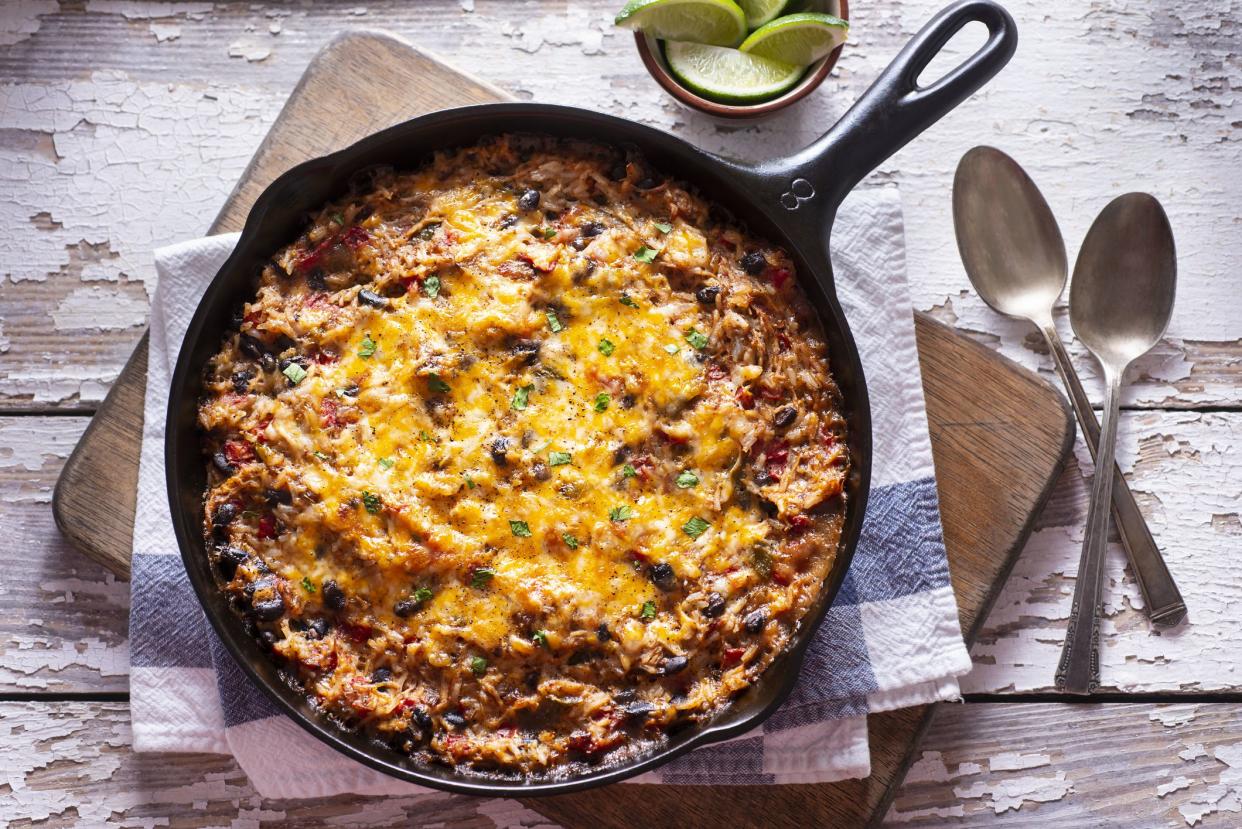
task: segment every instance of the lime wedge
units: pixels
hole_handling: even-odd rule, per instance
[[[848,30],[848,22],[830,15],[806,12],[780,17],[754,31],[738,48],[745,53],[791,64],[806,66],[826,56],[845,41]]]
[[[737,0],[738,5],[742,8],[746,18],[746,23],[749,29],[755,29],[774,19],[790,4],[790,0]]]
[[[786,91],[798,82],[804,71],[803,67],[744,53],[736,49],[669,40],[665,45],[665,57],[672,74],[689,89],[707,98],[725,103],[752,103],[773,98]]]
[[[630,0],[615,18],[616,25],[635,30],[640,30],[659,39],[692,41],[699,43],[726,46],[736,45],[744,38],[747,30],[745,14],[733,0]]]

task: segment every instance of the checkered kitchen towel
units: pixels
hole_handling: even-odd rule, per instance
[[[958,697],[957,677],[970,669],[948,576],[905,267],[901,205],[895,187],[854,193],[840,210],[832,241],[837,287],[862,355],[873,407],[874,451],[871,493],[862,538],[845,583],[807,655],[797,689],[783,707],[755,731],[725,743],[705,747],[641,777],[637,782],[692,784],[771,784],[824,782],[869,774],[866,713]],[[134,548],[130,629],[132,652],[131,697],[134,746],[139,751],[232,753],[263,796],[286,798],[323,796],[344,792],[399,794],[418,791],[334,752],[287,719],[255,688],[217,640],[198,606],[180,560],[168,513],[163,464],[164,423],[170,372],[189,319],[203,290],[235,245],[236,236],[219,236],[172,246],[155,252],[159,281],[152,308],[149,367]]]

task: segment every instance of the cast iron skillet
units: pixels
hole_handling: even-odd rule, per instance
[[[836,210],[846,193],[872,169],[992,78],[1013,55],[1017,35],[1012,17],[992,0],[963,0],[943,10],[919,32],[859,100],[826,134],[795,156],[750,166],[708,154],[669,134],[603,114],[568,107],[515,103],[474,106],[435,113],[389,128],[332,155],[303,163],[278,178],[255,202],[237,247],[207,290],[190,323],[172,378],[166,428],[166,470],[172,519],[187,573],[207,616],[231,654],[257,684],[299,725],[342,753],[390,775],[430,787],[467,794],[523,796],[562,793],[620,780],[649,770],[696,747],[736,736],[759,725],[792,691],[806,647],[839,588],[858,540],[869,487],[871,434],[868,396],[857,350],[835,295],[827,242]],[[658,170],[698,186],[705,196],[728,207],[757,234],[783,246],[794,257],[804,290],[817,310],[829,344],[830,365],[843,394],[851,472],[846,485],[847,511],[839,552],[820,597],[788,649],[749,690],[712,721],[680,732],[655,752],[572,776],[522,780],[485,777],[418,762],[332,723],[287,685],[217,587],[203,537],[201,519],[206,473],[196,421],[203,367],[219,346],[237,301],[252,294],[259,270],[271,254],[303,230],[307,213],[345,192],[351,173],[375,164],[411,167],[433,150],[471,144],[486,134],[533,132],[636,145]],[[984,23],[990,34],[981,49],[938,81],[923,88],[916,83],[920,72],[959,29],[972,20]]]

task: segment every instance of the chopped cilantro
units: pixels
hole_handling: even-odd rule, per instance
[[[382,501],[381,497],[368,491],[364,491],[361,497],[365,508],[368,513],[377,514],[382,507]]]
[[[527,522],[521,521],[510,520],[509,523],[513,537],[526,538],[532,537],[532,533]]]
[[[433,598],[434,594],[432,590],[426,587],[419,587],[411,593],[411,597],[416,603],[423,604]]]
[[[642,620],[650,620],[656,618],[656,607],[655,602],[650,600],[643,602],[639,616]]]
[[[312,594],[316,592],[316,587],[310,580],[308,576],[304,576],[301,581],[301,585],[305,591]]]
[[[634,514],[632,508],[627,505],[621,505],[611,509],[609,513],[609,519],[614,522],[622,522],[631,519]]]
[[[546,631],[542,630],[538,630],[533,632],[531,636],[532,641],[539,646],[549,650],[550,647]]]
[[[643,245],[632,255],[638,262],[649,263],[653,262],[657,255],[658,251]]]
[[[549,465],[552,466],[569,465],[572,461],[572,457],[570,453],[566,452],[559,452],[555,451],[549,453]]]
[[[678,346],[674,344],[669,344],[664,346],[664,350],[671,355],[677,354],[680,350]]]
[[[548,309],[546,312],[546,318],[550,328],[553,333],[558,333],[563,330],[565,326],[561,323],[554,310]]]
[[[696,474],[689,470],[683,470],[676,479],[676,485],[680,488],[686,489],[691,488],[699,484],[700,480]]]
[[[536,230],[537,234],[546,240],[550,239],[556,236],[558,232],[556,229],[549,227],[541,227]]]
[[[395,461],[391,458],[383,457],[378,460],[378,464],[382,469],[389,470],[395,465]]]
[[[688,343],[697,350],[703,350],[708,344],[708,337],[692,327],[685,338]]]
[[[471,489],[475,488],[477,485],[475,481],[470,477],[469,473],[462,473],[464,479],[465,479],[467,487]]]
[[[325,453],[321,451],[316,450],[312,454],[318,459],[324,462],[328,462],[331,460],[330,456]]]
[[[475,569],[472,574],[471,582],[471,586],[476,589],[482,589],[486,587],[494,577],[495,573],[491,568],[481,567]]]
[[[600,353],[607,357],[612,355],[615,350],[615,346],[612,342],[605,338],[602,338],[599,342],[597,346]]]
[[[637,302],[626,293],[622,293],[620,299],[621,304],[635,309],[639,308]]]
[[[369,333],[365,335],[358,353],[359,357],[366,359],[374,355],[378,347],[376,343],[370,338]]]
[[[439,294],[441,287],[441,281],[439,275],[432,275],[423,280],[422,288],[424,295],[430,298],[436,298]]]
[[[419,439],[428,443],[438,444],[441,440],[432,436],[424,430],[419,430]]]
[[[439,374],[433,373],[427,377],[428,386],[433,392],[440,393],[448,393],[451,389],[449,385],[441,378]]]
[[[609,393],[601,392],[594,397],[593,407],[596,412],[603,412],[608,408],[611,399]]]
[[[481,676],[486,672],[488,663],[486,659],[480,656],[474,656],[470,658],[469,663],[470,670],[477,676]]]
[[[293,385],[299,384],[307,375],[306,370],[300,365],[294,362],[292,362],[281,371]]]
[[[579,540],[572,534],[568,532],[562,533],[562,539],[567,546],[572,550],[577,549],[580,544]]]
[[[345,221],[343,215],[339,212],[335,212],[331,214],[332,220],[337,224],[344,225]]]
[[[662,233],[668,233],[672,230],[673,226],[669,223],[663,222],[656,222],[655,227]]]
[[[515,392],[511,401],[511,407],[515,410],[522,410],[526,409],[529,401],[529,396],[534,387],[531,383],[518,388]]]
[[[632,465],[627,463],[622,468],[622,474],[624,478],[633,478],[637,476],[636,469]]]
[[[682,530],[689,536],[696,539],[703,534],[706,530],[710,528],[710,524],[699,517],[693,517],[683,525]]]

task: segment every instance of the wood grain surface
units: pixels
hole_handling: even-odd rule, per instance
[[[1029,532],[1034,515],[1047,496],[1074,434],[1064,400],[1046,383],[939,323],[920,317],[916,327],[954,585],[961,599],[963,628],[972,634]],[[313,61],[213,226],[213,232],[238,228],[263,187],[290,166],[344,145],[368,133],[417,114],[463,103],[506,100],[504,93],[477,84],[398,39],[378,33],[339,36]],[[134,424],[141,433],[144,353],[129,363],[66,465],[55,494],[54,509],[60,529],[87,554],[119,572],[126,572],[132,539],[133,493],[138,473]],[[842,825],[860,825],[882,816],[931,712],[929,706],[870,718],[873,772],[866,780],[829,785],[782,787],[781,807],[771,818],[793,826],[808,813]],[[704,821],[722,820],[771,797],[767,787],[730,787],[727,794],[714,787],[664,787],[597,790],[528,802],[532,809],[573,824],[589,816],[607,826],[628,826],[636,816],[658,827],[689,813]],[[324,120],[336,125],[336,132],[319,128]],[[130,502],[117,504],[121,488]]]

